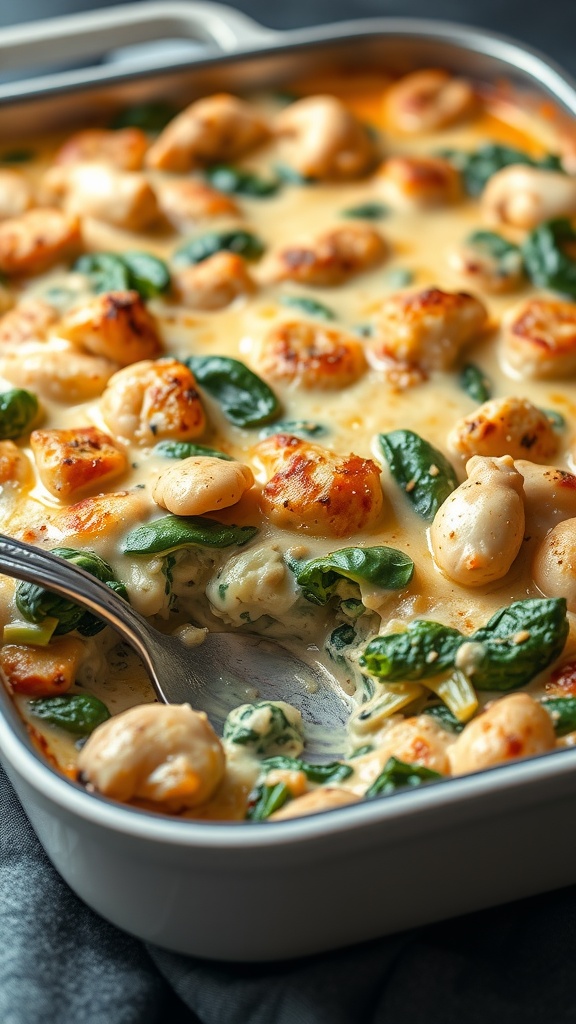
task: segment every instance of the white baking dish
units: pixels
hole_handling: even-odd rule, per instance
[[[92,796],[54,772],[36,752],[8,695],[0,688],[0,750],[4,764],[37,833],[55,867],[83,900],[110,920],[138,936],[180,952],[231,960],[277,959],[324,950],[576,881],[576,829],[572,809],[576,794],[576,748],[303,819],[264,824],[197,823],[154,816]],[[121,7],[0,33],[0,62],[3,68],[35,63],[49,35],[54,59],[72,53],[82,58],[131,41],[182,35],[205,39],[227,50],[178,67],[130,70],[116,64],[65,72],[0,88],[0,129],[8,134],[25,121],[28,131],[78,117],[79,110],[179,92],[182,100],[207,90],[279,84],[291,75],[331,63],[408,67],[432,63],[486,78],[502,76],[549,97],[576,116],[576,87],[561,71],[537,55],[499,37],[450,25],[381,19],[280,35],[255,25],[243,15],[215,4],[176,3]]]

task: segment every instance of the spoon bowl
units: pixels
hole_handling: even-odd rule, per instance
[[[335,679],[312,653],[307,662],[296,656],[281,643],[249,633],[209,632],[198,646],[189,646],[179,636],[162,633],[106,585],[76,565],[43,549],[0,535],[0,573],[41,586],[81,605],[111,626],[135,651],[142,660],[159,701],[171,704],[191,703],[195,710],[205,711],[217,733],[221,735],[227,714],[238,705],[256,700],[283,700],[295,706],[303,715],[308,751],[320,759],[330,759],[341,754],[344,746],[344,731],[349,709]]]

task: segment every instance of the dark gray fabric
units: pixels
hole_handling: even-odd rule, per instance
[[[105,922],[80,902],[50,866],[6,778],[0,771],[0,1024],[492,1024],[576,1024],[574,965],[576,954],[576,887],[325,955],[273,965],[228,965],[192,959],[143,945]]]
[[[221,965],[180,956],[142,944],[107,924],[81,903],[55,873],[44,854],[0,768],[0,1024],[348,1024],[576,1024],[575,966],[576,960],[576,887],[324,956],[277,965]],[[576,72],[576,2],[552,0],[545,7],[520,0],[475,0],[465,5],[455,0],[435,0],[432,11],[426,0],[293,0],[288,4],[266,5],[263,0],[244,0],[237,5],[265,23],[280,28],[338,19],[386,14],[433,16],[479,24],[515,35],[543,49]],[[0,25],[56,13],[106,5],[106,0],[21,0],[13,4],[0,0]],[[552,836],[549,855],[554,858],[554,844],[563,840]],[[430,882],[449,886],[449,878]]]

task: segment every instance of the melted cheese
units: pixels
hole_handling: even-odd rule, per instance
[[[272,634],[295,637],[322,650],[332,622],[328,612],[303,604],[281,555],[289,550],[299,558],[315,557],[345,545],[385,544],[409,553],[416,566],[413,582],[403,591],[363,593],[365,605],[381,618],[383,630],[421,616],[470,632],[485,622],[496,610],[514,600],[539,595],[529,574],[533,543],[528,536],[507,575],[495,583],[472,589],[454,583],[437,569],[431,557],[425,524],[417,517],[387,471],[383,469],[384,511],[375,527],[340,541],[277,528],[260,515],[256,489],[219,516],[223,522],[259,525],[260,533],[250,549],[203,554],[194,568],[177,561],[181,579],[198,581],[181,614],[217,629],[257,621],[259,613],[273,617]],[[166,352],[182,360],[191,354],[222,354],[240,358],[257,370],[256,355],[264,337],[274,325],[302,316],[281,303],[286,295],[309,295],[325,303],[335,312],[335,324],[353,332],[376,316],[383,301],[396,290],[395,271],[409,270],[414,287],[462,288],[447,259],[450,250],[481,224],[477,200],[463,199],[458,203],[427,211],[396,210],[375,224],[391,248],[386,263],[335,288],[309,289],[290,284],[261,285],[252,297],[237,299],[229,308],[213,313],[192,312],[168,299],[153,299],[148,306],[158,320]],[[393,388],[379,369],[371,367],[356,383],[335,392],[304,390],[296,386],[274,385],[287,418],[320,422],[328,431],[320,442],[332,451],[384,461],[375,441],[377,434],[404,427],[415,431],[448,455],[447,437],[456,420],[470,413],[475,405],[460,387],[455,372],[435,372],[417,387]],[[161,558],[133,559],[119,553],[119,543],[131,524],[124,520],[95,532],[91,526],[63,527],[59,504],[37,478],[16,509],[6,486],[0,497],[1,528],[39,543],[73,542],[98,550],[127,585],[133,603],[146,614],[168,615]],[[242,225],[255,232],[268,248],[291,244],[343,224],[342,211],[382,199],[378,175],[345,184],[287,185],[272,197],[257,199],[239,197],[241,217],[216,221],[216,229]],[[493,383],[494,395],[513,394],[530,399],[537,407],[559,411],[568,420],[555,464],[568,470],[575,466],[576,386],[572,381],[517,381],[502,360],[499,323],[517,295],[481,295],[489,310],[491,328],[465,352],[465,359],[479,363]],[[501,141],[540,154],[545,148],[537,137],[484,113],[475,120],[425,137],[384,136],[384,148],[394,154],[427,154],[446,148],[469,150],[484,141]],[[100,696],[113,714],[154,697],[138,660],[118,646],[93,671],[83,671],[79,688]],[[136,248],[168,259],[183,239],[167,229],[135,235],[86,218],[83,227],[87,249],[113,251]],[[242,817],[248,792],[255,780],[254,762],[237,754],[229,758],[227,780],[215,800],[193,816],[224,818]],[[213,401],[205,399],[210,427],[199,442],[222,449],[254,468],[260,487],[266,477],[252,457],[256,433],[229,425]],[[140,488],[137,518],[158,515],[151,497],[153,480],[166,463],[146,447],[128,446],[128,472],[114,481],[113,490]],[[85,279],[59,268],[17,285],[21,296],[45,297],[64,308],[88,298]],[[68,406],[43,400],[43,427],[68,428],[90,424],[106,430],[97,400]],[[350,93],[346,81],[339,88],[353,111],[382,130],[382,81],[369,80]],[[63,769],[72,772],[78,751],[72,738],[29,719]],[[242,162],[242,166],[269,176],[276,150],[269,144]],[[59,140],[48,140],[25,173],[37,183]],[[56,330],[49,341],[26,344],[21,356],[49,347],[66,353]],[[7,593],[0,609],[3,623],[15,614]],[[86,663],[94,665],[95,645],[91,641]],[[27,697],[16,697],[23,714],[27,716]],[[266,97],[256,102],[269,110],[274,104]],[[149,176],[153,186],[162,177],[156,171]],[[225,576],[229,584],[224,592],[218,585]],[[208,222],[194,233],[212,229]],[[350,786],[358,788],[357,771]]]

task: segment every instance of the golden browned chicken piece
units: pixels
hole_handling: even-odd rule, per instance
[[[384,302],[376,321],[376,334],[369,347],[376,359],[392,360],[405,365],[418,367],[425,373],[436,370],[446,370],[452,366],[463,347],[480,334],[487,324],[488,316],[486,308],[480,300],[466,293],[454,293],[431,287],[419,291],[394,294]]]
[[[536,297],[524,301],[507,312],[503,321],[503,352],[505,360],[517,375],[524,379],[560,379],[573,376],[576,371],[576,303],[547,297]]]
[[[58,164],[85,163],[97,162],[108,163],[120,170],[135,171],[142,167],[144,156],[149,144],[147,136],[140,128],[128,127],[120,130],[95,128],[82,130],[71,135],[57,151],[54,162]]]
[[[81,239],[79,217],[48,206],[29,210],[17,217],[10,218],[0,223],[0,272],[10,275],[25,275],[37,273],[62,260],[69,258],[79,250]]]
[[[390,126],[406,134],[418,134],[436,131],[464,118],[474,110],[476,103],[473,88],[467,80],[452,76],[449,72],[442,69],[423,69],[404,76],[388,88],[385,97],[385,110]]]
[[[294,383],[301,387],[308,389],[337,390],[346,387],[360,378],[366,369],[366,362],[361,341],[341,330],[306,320],[284,322],[274,327],[265,337],[257,355],[257,367],[264,377],[282,383]]]
[[[374,523],[382,512],[383,500],[379,468],[373,461],[354,455],[338,455],[327,449],[290,435],[278,434],[266,439],[256,446],[254,453],[267,471],[273,474],[263,488],[261,498],[261,509],[279,528],[308,531],[312,534],[337,537],[350,536]]]
[[[151,146],[146,156],[146,165],[155,169],[183,173],[210,163],[232,161],[242,156],[267,139],[270,132],[265,121],[252,105],[230,94],[221,93],[196,101],[171,121]]]
[[[245,260],[237,254],[230,252],[218,252],[197,264],[186,267],[176,272],[173,276],[174,292],[180,302],[187,308],[208,311],[224,309],[241,296],[249,295],[255,291],[256,285],[250,274]]]
[[[101,400],[100,406],[103,419],[115,437],[141,444],[153,444],[157,441],[167,439],[186,441],[200,436],[205,430],[206,418],[193,373],[185,365],[174,359],[166,358],[157,360],[145,360],[131,365],[117,372],[110,380]]]
[[[368,171],[376,158],[375,146],[366,128],[347,108],[339,99],[329,95],[315,95],[293,102],[277,116],[274,126],[275,133],[283,143],[282,154],[292,168],[305,178],[320,180],[348,180],[360,177]]]
[[[65,501],[75,497],[81,492],[96,485],[100,486],[125,472],[128,464],[125,452],[104,432],[92,426],[60,430],[37,430],[32,432],[30,442],[41,481],[51,494]]]
[[[388,254],[388,247],[382,236],[373,228],[359,224],[351,224],[324,232],[308,242],[295,243],[282,248],[269,256],[262,267],[262,277],[269,281],[292,281],[307,286],[327,287],[340,285],[350,278],[373,268],[380,264]]]
[[[107,358],[122,366],[157,356],[162,352],[162,344],[154,318],[137,290],[104,292],[70,311],[58,324],[58,335],[93,354]]]

